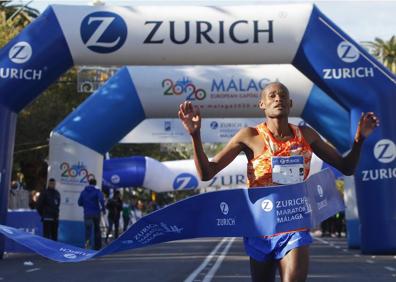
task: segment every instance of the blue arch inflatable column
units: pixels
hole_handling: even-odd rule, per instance
[[[0,91],[0,224],[5,224],[6,222],[8,191],[11,180],[12,165],[17,115],[20,111],[30,103],[61,75],[73,65],[73,61],[69,50],[61,29],[52,8],[49,8],[32,24],[25,28],[21,34],[16,37],[0,50],[0,62],[1,68]],[[0,257],[2,257],[4,248],[4,241],[3,236],[0,236]]]
[[[394,75],[378,62],[327,18],[315,7],[312,14],[300,46],[294,59],[293,64],[322,89],[342,105],[349,110],[351,119],[351,141],[353,139],[357,124],[362,112],[372,111],[379,115],[381,126],[366,141],[363,146],[360,163],[355,174],[355,178],[361,227],[361,248],[363,253],[396,253],[396,210],[393,203],[396,198],[396,150],[395,146],[396,138],[396,128],[394,124],[396,117],[394,107],[396,103],[396,80]]]
[[[103,155],[135,126],[146,118],[142,105],[136,95],[136,90],[127,70],[123,68],[103,86],[86,100],[74,111],[70,114],[52,131],[50,141],[49,176],[57,180],[57,186],[62,194],[62,198],[59,229],[59,240],[80,245],[84,242],[84,232],[82,219],[83,209],[77,206],[77,201],[79,193],[87,184],[89,176],[81,178],[77,169],[77,177],[62,178],[62,164],[66,162],[73,164],[77,164],[99,180],[102,178]],[[54,151],[51,147],[55,147]]]
[[[12,166],[12,157],[14,145],[15,135],[15,131],[17,118],[17,114],[1,105],[0,106],[0,172],[0,222],[5,223],[6,221],[8,201],[8,186],[11,181],[12,172],[9,168],[13,167]],[[4,243],[5,245],[4,237],[0,235],[0,259],[3,255]]]

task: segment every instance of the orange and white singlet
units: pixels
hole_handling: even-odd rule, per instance
[[[267,127],[265,123],[261,123],[255,128],[263,139],[265,144],[262,153],[257,157],[249,161],[247,165],[247,183],[249,188],[254,187],[272,186],[279,184],[286,184],[276,180],[275,178],[279,178],[280,172],[286,177],[293,178],[298,182],[299,176],[301,181],[306,179],[309,173],[312,154],[312,150],[310,146],[304,138],[301,131],[298,126],[289,124],[294,136],[290,139],[286,141],[280,141],[275,138]],[[294,160],[300,163],[300,168],[297,164],[293,164]],[[285,164],[283,167],[276,164],[281,164]],[[295,175],[296,173],[301,175]]]
[[[301,182],[308,177],[310,169],[310,163],[312,155],[312,150],[310,146],[304,138],[301,131],[298,126],[289,124],[293,134],[292,138],[286,141],[280,141],[274,138],[264,122],[255,127],[257,131],[264,141],[264,145],[262,153],[254,159],[248,161],[247,168],[248,188],[256,187],[273,186],[279,184],[288,184]],[[308,229],[302,227],[301,229],[256,237],[244,237],[244,243],[245,249],[248,255],[258,261],[265,261],[268,259],[280,259],[287,254],[287,252],[294,248],[310,244],[313,242]]]

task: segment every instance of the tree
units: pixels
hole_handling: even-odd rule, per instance
[[[394,73],[396,74],[396,37],[394,34],[388,41],[378,38],[378,37],[373,40],[375,41],[367,42],[367,44],[371,49],[371,53],[375,56],[388,68]]]
[[[19,4],[13,4],[12,1],[6,1],[0,1],[0,15],[1,35],[0,45],[3,46],[11,39],[36,18],[39,16],[39,11],[35,9],[28,6],[27,4],[23,5]]]
[[[4,13],[5,13],[7,20],[12,20],[17,16],[19,16],[24,19],[30,22],[34,19],[38,17],[40,13],[38,10],[33,8],[29,6],[30,2],[26,4],[17,4],[13,3],[16,1],[7,0],[3,0],[1,1],[0,2],[0,11]],[[27,25],[23,24],[23,27]]]

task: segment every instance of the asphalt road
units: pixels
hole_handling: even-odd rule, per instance
[[[84,282],[109,281],[113,282],[124,281],[152,282],[163,281],[196,281],[250,281],[248,259],[244,253],[242,240],[238,238],[212,238],[205,239],[187,240],[167,243],[99,258],[91,261],[79,263],[56,263],[32,254],[8,254],[0,263],[0,281],[38,281],[42,282],[51,281],[79,281]],[[373,256],[361,255],[359,250],[347,250],[345,238],[316,238],[311,248],[310,271],[307,281],[341,281],[345,282],[366,281],[374,282],[396,281],[396,256]]]

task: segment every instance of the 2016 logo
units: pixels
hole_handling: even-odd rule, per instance
[[[272,211],[273,207],[273,202],[271,200],[267,199],[266,199],[262,201],[261,205],[262,209],[266,212],[268,212]]]
[[[190,101],[201,100],[205,99],[207,95],[205,90],[197,88],[192,82],[192,81],[187,78],[182,78],[184,79],[178,80],[174,83],[172,79],[165,79],[162,81],[163,95],[179,95],[186,94],[187,96],[186,101]]]
[[[127,37],[127,26],[124,20],[117,14],[110,12],[105,12],[95,12],[88,15],[82,21],[80,28],[80,32],[82,40],[87,48],[94,52],[101,53],[111,53],[121,48],[125,42]]]
[[[396,146],[394,142],[392,140],[388,139],[382,139],[377,142],[374,147],[373,152],[375,157],[379,162],[384,163],[389,163],[393,161],[396,157]]]
[[[343,61],[347,63],[352,63],[358,60],[360,56],[359,51],[355,46],[345,40],[338,45],[337,50],[338,57]]]
[[[22,64],[26,62],[31,58],[32,54],[32,49],[30,44],[29,43],[24,41],[21,41],[17,43],[9,50],[9,59],[13,62],[17,64]]]
[[[223,202],[221,202],[220,205],[220,209],[223,214],[226,215],[229,213],[229,207],[227,203]]]
[[[173,183],[173,187],[175,190],[179,190],[186,189],[184,190],[196,189],[198,186],[198,182],[197,178],[193,175],[189,173],[180,173],[175,179]]]

